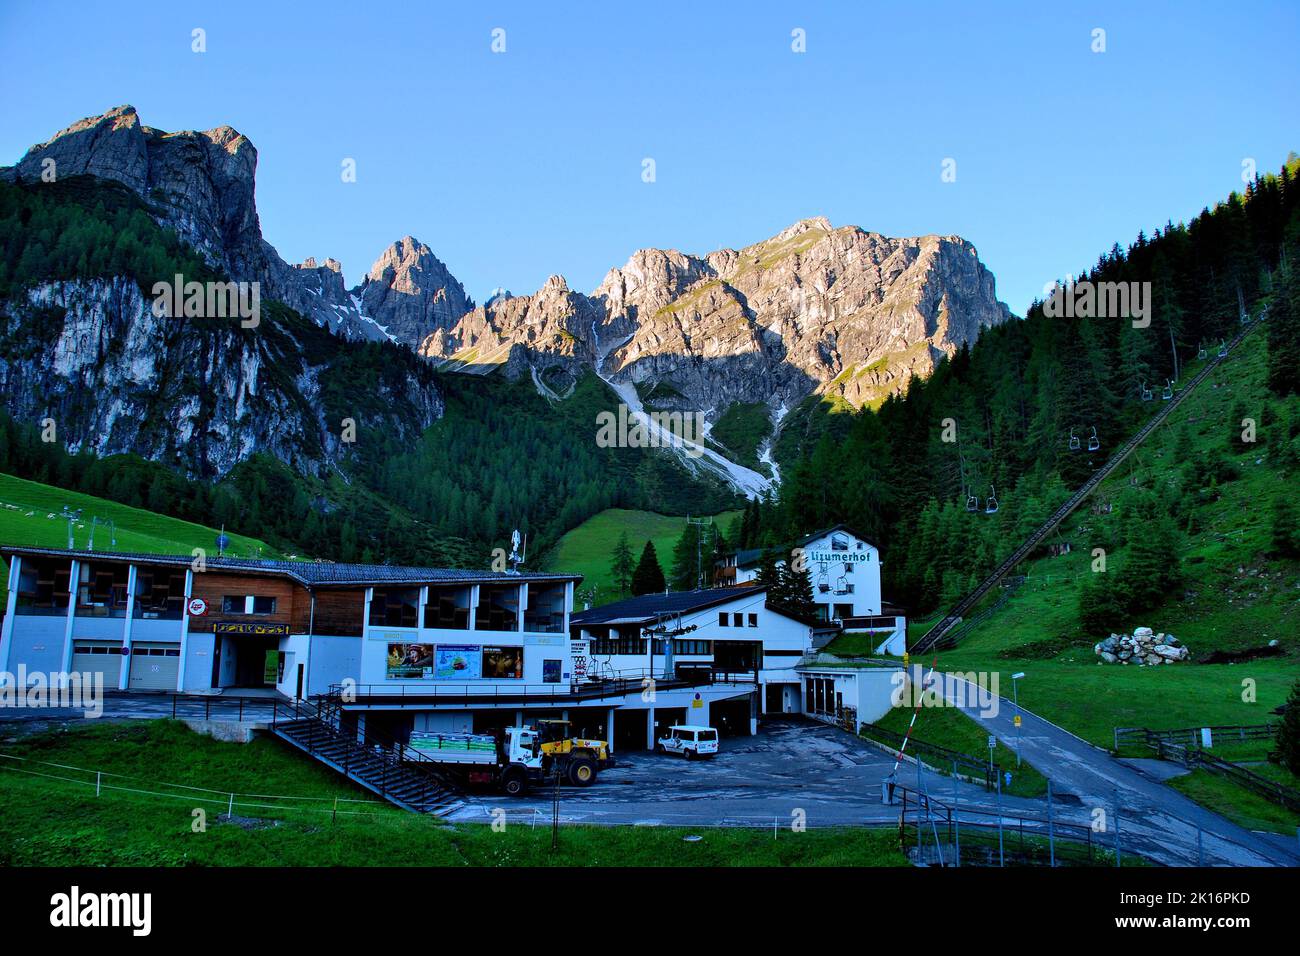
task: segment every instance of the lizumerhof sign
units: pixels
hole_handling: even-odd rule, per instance
[[[870,551],[807,550],[805,554],[809,562],[816,563],[867,563],[870,558]]]

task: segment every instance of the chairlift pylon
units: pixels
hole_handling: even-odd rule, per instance
[[[1069,449],[1073,451],[1079,450],[1081,446],[1079,438],[1074,435],[1072,427],[1071,429],[1069,439]]]
[[[999,509],[999,505],[996,496],[994,486],[990,485],[990,493],[986,503],[985,514],[995,514]]]
[[[1096,451],[1101,447],[1097,433],[1096,427],[1092,425],[1092,436],[1089,438],[1088,445],[1089,452]]]

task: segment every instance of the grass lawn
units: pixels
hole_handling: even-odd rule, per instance
[[[988,733],[976,722],[955,707],[927,707],[920,711],[912,739],[959,751],[979,761],[986,761],[989,752],[987,745]],[[1030,797],[1045,795],[1047,790],[1046,778],[1027,762],[1017,767],[1014,749],[1000,741],[992,754],[1000,773],[1012,772],[1012,783],[1008,786],[1004,785],[1004,794]],[[913,712],[911,707],[896,707],[876,724],[896,733],[905,733]],[[937,767],[941,772],[950,768]]]
[[[1269,831],[1294,836],[1300,824],[1300,815],[1285,808],[1241,786],[1230,779],[1203,769],[1168,780],[1168,785],[1204,806],[1249,829]],[[1272,767],[1287,776],[1294,786],[1295,777],[1280,768]],[[1249,766],[1250,770],[1266,775],[1261,767]]]
[[[86,723],[28,737],[0,739],[0,753],[81,768],[112,770],[121,777],[104,776],[104,783],[131,789],[94,792],[94,774],[0,759],[0,866],[344,865],[489,866],[904,866],[893,830],[811,830],[803,833],[739,830],[624,827],[565,827],[553,853],[548,828],[512,822],[500,833],[485,825],[447,825],[393,808],[274,739],[259,739],[248,745],[222,743],[192,733],[175,721],[145,721],[126,724]],[[221,822],[230,790],[236,791],[235,823]],[[206,828],[196,833],[194,809],[206,811]],[[699,842],[683,841],[688,833],[700,836]]]
[[[666,575],[670,569],[672,550],[685,527],[685,517],[663,515],[647,511],[623,509],[608,509],[595,515],[564,535],[541,560],[541,567],[551,571],[584,574],[584,580],[578,589],[583,592],[595,587],[594,606],[616,600],[618,596],[613,589],[610,572],[613,551],[622,533],[626,531],[634,562],[638,560],[647,540],[652,540]],[[725,534],[732,521],[741,512],[731,511],[713,517]],[[576,603],[581,607],[581,598]]]

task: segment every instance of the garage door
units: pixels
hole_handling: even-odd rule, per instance
[[[176,690],[179,662],[179,646],[174,644],[153,644],[142,643],[133,645],[131,653],[130,689]]]
[[[102,673],[103,687],[110,689],[118,688],[122,659],[120,645],[116,642],[74,640],[71,669],[76,673]]]

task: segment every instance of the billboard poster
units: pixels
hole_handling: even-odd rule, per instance
[[[543,683],[552,683],[557,684],[561,682],[562,665],[562,661],[558,659],[545,659],[543,662]]]
[[[493,679],[523,679],[523,647],[493,647],[483,646],[482,651],[482,677]]]
[[[481,645],[460,645],[438,644],[435,651],[433,676],[438,679],[478,679],[481,675],[480,660]]]
[[[389,643],[387,649],[386,679],[427,678],[433,676],[433,645],[424,644]]]
[[[584,640],[575,640],[570,642],[570,648],[574,680],[585,681],[588,675],[588,656],[589,642]]]

